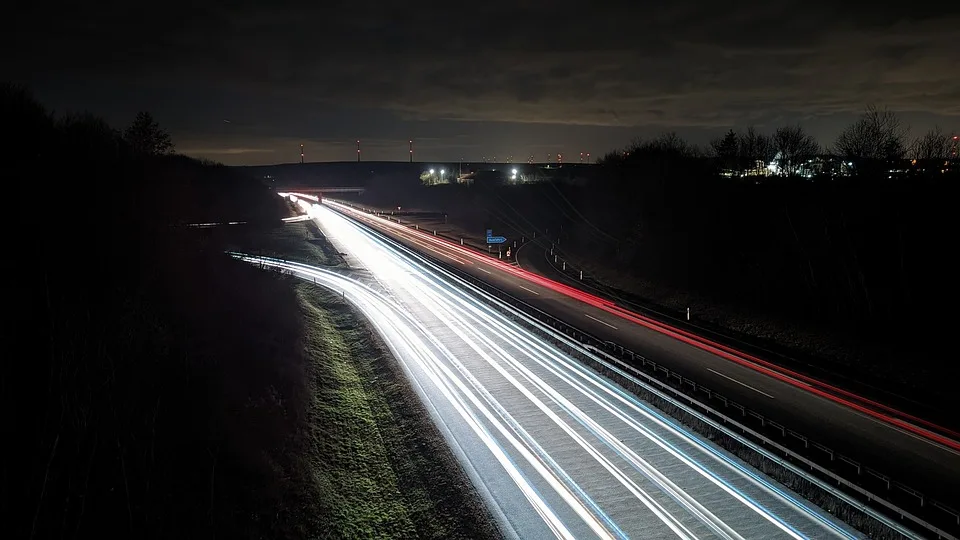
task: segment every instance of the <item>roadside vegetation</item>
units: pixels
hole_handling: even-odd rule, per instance
[[[149,115],[141,115],[123,133],[91,115],[53,116],[16,85],[0,87],[4,136],[3,162],[12,180],[1,203],[6,235],[4,295],[7,317],[0,370],[0,408],[7,436],[0,452],[0,504],[6,535],[12,538],[91,537],[154,538],[484,538],[497,532],[411,390],[362,320],[338,298],[302,282],[231,259],[222,252],[233,245],[333,265],[332,252],[307,225],[279,225],[289,211],[281,199],[259,183],[225,167],[172,154],[173,144]],[[198,229],[188,224],[245,220],[246,225]]]

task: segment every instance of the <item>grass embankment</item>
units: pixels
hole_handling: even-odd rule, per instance
[[[304,282],[296,288],[306,326],[308,355],[315,360],[312,367],[313,397],[310,414],[314,479],[326,519],[325,528],[328,536],[342,538],[489,538],[499,536],[485,509],[398,366],[355,312],[337,296]]]
[[[287,259],[314,265],[335,266],[342,263],[342,259],[338,252],[323,236],[316,224],[310,221],[279,224],[272,227],[240,227],[223,229],[217,232],[223,236],[223,240],[229,249],[267,256]]]

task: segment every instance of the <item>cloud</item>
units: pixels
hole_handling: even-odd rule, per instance
[[[273,148],[205,148],[188,147],[178,150],[187,155],[207,156],[214,155],[227,155],[234,156],[246,154],[271,153],[275,151]]]
[[[955,29],[960,27],[960,4],[953,2],[930,9],[818,0],[597,2],[562,0],[489,0],[464,7],[452,2],[376,3],[333,1],[308,3],[235,1],[201,7],[177,0],[153,5],[110,2],[15,20],[9,38],[18,54],[11,62],[26,79],[47,72],[62,77],[137,80],[143,85],[211,92],[243,92],[250,103],[277,102],[304,114],[334,108],[388,111],[392,119],[410,122],[445,121],[716,129],[720,127],[856,113],[868,103],[935,115],[960,115],[960,83]],[[250,111],[262,123],[270,123],[266,112]],[[185,108],[190,98],[177,93]]]

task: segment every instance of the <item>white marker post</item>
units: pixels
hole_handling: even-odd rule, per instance
[[[690,319],[690,309],[689,306],[686,310],[686,318],[688,322]]]
[[[583,272],[581,269],[580,274],[580,280],[583,280]]]
[[[563,263],[562,270],[565,271],[566,266],[566,262],[564,261]]]

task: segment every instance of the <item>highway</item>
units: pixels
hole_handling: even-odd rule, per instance
[[[650,320],[605,301],[449,241],[352,208],[328,199],[322,203],[366,224],[417,251],[436,258],[489,283],[560,319],[600,338],[616,343],[655,360],[673,370],[773,420],[860,461],[908,485],[922,486],[927,496],[954,506],[960,489],[960,444],[950,432],[925,423],[921,420],[772,365],[718,344],[712,343]]]
[[[321,269],[296,263],[247,257],[247,261],[277,266],[344,295],[370,320],[407,374],[474,483],[509,537],[525,538],[854,538],[860,536],[825,512],[747,466],[573,359],[550,341],[531,331],[522,314],[490,297],[445,270],[396,243],[387,242],[326,207],[305,204],[329,240],[344,254],[349,269]]]

